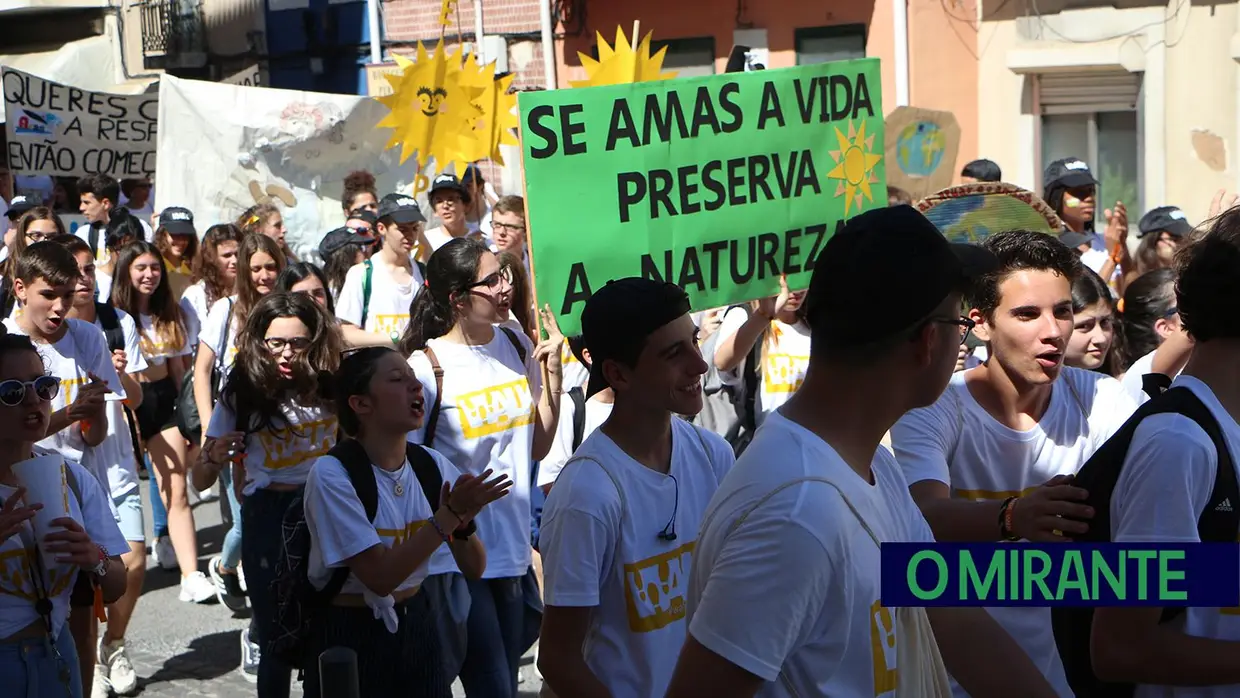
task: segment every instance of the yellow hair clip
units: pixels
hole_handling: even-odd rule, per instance
[[[259,221],[261,219],[256,215],[251,215],[251,217],[247,220],[246,224],[249,225]]]
[[[1123,313],[1124,307],[1124,299],[1120,298],[1117,302],[1116,307],[1117,312]]]

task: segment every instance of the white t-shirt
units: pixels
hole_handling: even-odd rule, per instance
[[[209,312],[206,290],[205,281],[199,281],[185,289],[179,303],[186,320],[201,328],[205,322]],[[194,346],[196,352],[196,340]]]
[[[1209,502],[1218,468],[1218,452],[1206,432],[1190,418],[1176,414],[1156,414],[1145,417],[1135,431],[1111,500],[1112,540],[1119,543],[1199,543],[1198,519]],[[1240,608],[1216,608],[1190,607],[1175,623],[1187,635],[1234,642],[1240,641]],[[1194,377],[1180,375],[1172,385],[1187,387],[1202,401],[1219,423],[1234,464],[1240,453],[1240,427],[1207,385]],[[1180,687],[1141,685],[1136,690],[1136,698],[1232,698],[1240,693],[1240,685],[1200,687]]]
[[[576,416],[576,405],[566,391],[561,398],[559,419],[555,436],[547,457],[540,461],[536,486],[541,487],[555,483],[564,466],[572,456],[573,427]],[[606,420],[612,411],[614,404],[593,399],[587,399],[584,404],[585,419],[581,446]]]
[[[524,576],[531,563],[531,518],[530,497],[533,437],[536,407],[541,396],[541,371],[533,356],[533,345],[526,335],[516,334],[527,356],[523,365],[517,351],[505,333],[497,328],[489,344],[475,347],[432,338],[429,343],[443,370],[443,395],[434,439],[430,446],[444,455],[463,472],[477,475],[490,467],[496,476],[506,473],[514,483],[508,495],[485,508],[476,519],[479,536],[487,545],[486,579]],[[428,420],[437,393],[431,362],[421,350],[410,357],[409,362],[423,386]],[[432,557],[431,574],[459,571],[446,547]],[[425,443],[425,426],[409,435],[410,442]]]
[[[236,296],[228,298],[222,298],[213,303],[198,334],[199,343],[210,348],[216,355],[215,363],[221,367],[219,378],[221,388],[229,369],[233,364],[238,348],[235,343],[236,337],[241,321],[237,318],[230,326],[229,319],[236,301]]]
[[[71,318],[65,320],[68,328],[63,337],[54,344],[34,343],[48,373],[60,379],[60,391],[50,404],[53,413],[64,408],[76,400],[81,386],[90,382],[89,373],[102,379],[114,393],[108,397],[116,402],[127,397],[114,367],[104,334],[95,325]],[[76,424],[69,427],[38,442],[39,446],[54,451],[75,462],[81,462],[86,445]],[[9,333],[25,335],[15,319],[7,319],[3,321]]]
[[[766,335],[758,340],[767,342],[762,364],[759,369],[760,389],[755,401],[756,422],[760,425],[768,414],[783,405],[802,384],[809,364],[810,348],[810,329],[803,323],[790,325],[774,319],[770,324]],[[721,341],[735,334],[750,316],[744,307],[734,307],[727,311],[718,330]],[[737,385],[742,382],[745,363],[743,359],[734,370],[719,373],[721,381],[728,385]]]
[[[113,277],[107,273],[96,268],[95,277],[96,297],[100,302],[107,303],[111,303],[111,294],[113,282]]]
[[[428,229],[424,232],[427,241],[431,247],[431,254],[455,238],[441,226]],[[489,231],[482,231],[478,226],[466,224],[467,234],[463,237],[470,238],[476,238],[483,242],[490,250],[493,243],[488,234]]]
[[[315,587],[321,589],[331,577],[330,569],[342,567],[348,559],[380,543],[390,548],[408,539],[428,523],[438,505],[432,508],[408,459],[397,473],[389,473],[372,464],[378,488],[378,502],[375,521],[371,523],[342,463],[332,456],[323,456],[315,462],[309,473],[304,494],[305,517],[311,533],[308,578]],[[432,449],[428,449],[446,482],[454,483],[461,473],[445,457]],[[423,563],[393,591],[405,590],[420,585],[427,575],[428,565]],[[341,592],[362,594],[367,588],[351,573]],[[404,493],[398,497],[395,493],[395,482],[399,482]]]
[[[1075,474],[1094,452],[1121,427],[1136,407],[1117,380],[1099,373],[1066,366],[1053,385],[1049,405],[1035,428],[1020,432],[1001,424],[975,400],[965,383],[966,372],[954,373],[945,392],[933,405],[908,412],[891,430],[893,450],[908,482],[935,481],[950,485],[953,497],[975,501],[1000,500],[1029,491],[1059,474]],[[1007,607],[986,609],[1023,649],[1060,695],[1072,697],[1054,638],[1049,608]],[[956,696],[968,695],[953,681]]]
[[[99,446],[86,449],[82,464],[89,469],[96,470],[97,475],[102,474],[101,482],[105,482],[112,499],[118,498],[140,485],[130,431],[125,415],[122,402],[112,400],[108,405],[108,429],[106,438]],[[126,373],[132,375],[146,370],[148,366],[139,347],[138,331],[132,316],[117,308],[117,316],[125,338],[125,350],[127,358]],[[103,326],[96,317],[95,326],[102,330]]]
[[[373,267],[368,311],[363,330],[399,339],[409,322],[410,307],[418,292],[422,289],[424,281],[420,267],[415,262],[412,266],[410,283],[406,285],[397,284],[386,265],[375,260],[370,260]],[[335,309],[337,317],[352,324],[360,326],[362,322],[366,263],[352,266],[347,273]]]
[[[696,548],[688,598],[689,633],[706,648],[767,681],[756,695],[762,698],[825,698],[829,696],[892,696],[898,681],[894,611],[880,605],[881,580],[879,547],[832,485],[806,481],[786,487],[750,511],[760,501],[785,484],[801,478],[824,478],[838,486],[881,542],[932,542],[932,533],[910,496],[906,482],[893,457],[883,448],[877,449],[871,465],[875,484],[870,484],[844,462],[824,440],[777,412],[768,413],[766,422],[721,485],[705,515]]]
[[[244,464],[246,477],[243,493],[247,496],[274,483],[281,484],[303,485],[314,462],[327,453],[336,442],[338,423],[336,417],[329,410],[319,407],[305,407],[286,402],[280,406],[284,421],[277,421],[276,430],[266,429],[258,430],[258,418],[254,418],[249,429],[240,429],[237,424],[237,415],[227,400],[218,400],[215,406],[206,433],[207,438],[218,438],[232,431],[246,431]]]
[[[587,438],[547,499],[540,531],[540,549],[543,559],[545,604],[563,607],[596,607],[583,653],[588,666],[614,696],[659,697],[665,693],[685,638],[685,609],[693,552],[704,513],[721,480],[734,463],[733,451],[720,437],[674,417],[672,421],[672,454],[669,474],[658,473],[634,460],[601,431]],[[664,540],[658,536],[674,515],[675,541]]]
[[[140,344],[142,352],[150,366],[161,366],[170,358],[193,355],[198,342],[198,326],[185,317],[182,326],[184,338],[180,346],[174,346],[173,337],[157,332],[154,317],[148,314],[141,314],[139,318],[142,330],[140,337]]]
[[[585,365],[580,362],[572,352],[566,338],[561,352],[562,384],[567,386],[586,385],[589,374],[589,370]]]
[[[7,638],[40,618],[35,609],[36,590],[33,579],[32,560],[39,560],[33,527],[28,522],[14,535],[0,542],[0,639]],[[65,465],[73,471],[81,497],[80,503],[74,495],[66,477],[62,485],[71,517],[81,522],[95,544],[104,546],[112,556],[129,550],[128,544],[120,531],[102,487],[91,473],[74,461],[68,460]],[[52,632],[58,635],[69,615],[69,598],[79,569],[72,565],[59,565],[43,574],[52,608]],[[0,499],[6,499],[14,494],[15,488],[0,484]],[[36,449],[35,456],[46,455],[51,452]]]

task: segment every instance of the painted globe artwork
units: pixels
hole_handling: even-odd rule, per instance
[[[918,208],[952,242],[978,244],[994,233],[1018,229],[1057,234],[1063,225],[1045,203],[1031,193],[1011,185],[986,183],[958,186],[940,192],[918,203]]]
[[[922,121],[910,124],[901,131],[897,139],[897,163],[904,174],[915,177],[926,177],[934,173],[941,163],[945,149],[945,137],[943,132],[935,123]]]

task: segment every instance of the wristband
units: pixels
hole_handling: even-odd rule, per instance
[[[1003,501],[999,514],[999,519],[1000,535],[1001,539],[1010,542],[1019,540],[1018,536],[1014,535],[1012,527],[1014,507],[1018,497],[1012,496]]]
[[[437,521],[434,516],[428,518],[428,520],[444,543],[450,542],[450,536],[446,534],[441,526]]]
[[[452,534],[453,539],[460,541],[468,540],[477,530],[476,521],[471,520],[468,524],[455,530]]]

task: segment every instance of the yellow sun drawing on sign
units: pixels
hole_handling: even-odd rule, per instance
[[[423,163],[433,158],[442,165],[463,160],[462,152],[469,149],[469,142],[472,138],[472,123],[477,111],[470,103],[482,94],[484,88],[462,79],[462,61],[459,53],[445,54],[440,44],[431,55],[419,42],[414,61],[399,55],[394,56],[402,71],[384,76],[392,86],[394,94],[375,98],[391,110],[376,126],[394,129],[387,147],[401,146],[401,164],[416,152]]]
[[[837,126],[835,130],[839,149],[830,151],[830,156],[838,163],[825,175],[829,179],[838,180],[834,197],[845,196],[845,217],[853,206],[860,209],[863,197],[868,201],[873,201],[873,193],[871,185],[879,182],[873,168],[882,160],[882,155],[872,152],[874,144],[874,134],[866,135],[864,121],[859,128],[850,120],[847,137]]]
[[[600,33],[596,32],[599,59],[596,60],[578,51],[578,56],[587,74],[587,80],[570,81],[570,86],[575,88],[674,79],[678,73],[661,71],[666,52],[666,46],[652,56],[650,52],[652,34],[648,33],[635,47],[631,46],[622,29],[617,26],[615,47],[610,46]]]

